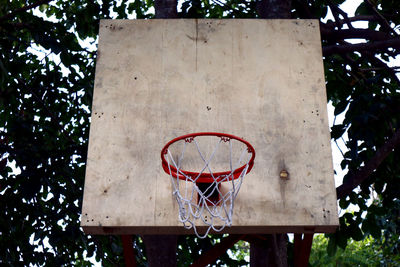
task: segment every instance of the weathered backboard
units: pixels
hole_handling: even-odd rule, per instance
[[[235,233],[317,232],[333,232],[338,224],[337,209],[330,144],[323,65],[318,21],[314,20],[102,20],[100,26],[100,33],[82,215],[82,227],[89,234],[189,234],[192,230],[185,230],[179,222],[177,205],[172,193],[170,177],[161,168],[160,151],[167,142],[176,137],[193,132],[220,132],[242,137],[252,144],[256,152],[254,167],[245,179],[235,202],[232,228],[225,228],[224,232]],[[280,172],[284,169],[289,172],[289,180],[280,179]]]

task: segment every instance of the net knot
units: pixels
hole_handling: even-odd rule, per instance
[[[177,201],[179,214],[178,219],[186,229],[193,229],[196,235],[200,238],[205,238],[212,229],[215,232],[221,232],[226,226],[231,227],[232,221],[234,203],[245,176],[251,169],[253,165],[255,156],[255,151],[249,143],[242,139],[231,135],[218,133],[198,133],[187,135],[173,139],[164,147],[161,153],[163,169],[170,175],[173,191],[173,195]],[[202,165],[200,171],[196,172],[187,171],[182,168],[188,162],[185,162],[185,152],[188,146],[194,146],[198,156],[197,159]],[[215,160],[217,152],[222,146],[226,146],[225,150],[226,161],[229,165],[229,170],[221,172],[213,172],[211,165]],[[210,155],[204,152],[196,139],[201,136],[207,136],[216,137],[215,145]],[[171,144],[176,144],[181,143],[181,150],[177,153],[170,148]],[[207,228],[203,235],[198,234],[198,226]],[[238,146],[237,153],[233,153],[233,143]],[[195,158],[191,158],[187,161],[192,162]]]

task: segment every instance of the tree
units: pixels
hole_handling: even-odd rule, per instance
[[[153,18],[151,8],[155,6],[158,17],[175,15],[177,1],[110,1],[15,0],[11,2],[0,0],[0,232],[0,259],[1,263],[16,264],[20,261],[38,265],[87,264],[87,258],[94,254],[105,266],[123,263],[121,243],[118,237],[110,236],[106,237],[86,236],[79,227],[79,222],[87,147],[96,50],[87,48],[87,43],[96,41],[99,18],[125,18],[134,15],[138,18]],[[183,18],[242,18],[271,17],[312,18],[320,20],[328,99],[335,107],[335,115],[345,114],[344,121],[331,126],[332,141],[344,140],[345,147],[341,169],[349,169],[337,191],[340,207],[345,210],[352,203],[359,211],[345,213],[340,217],[340,229],[329,237],[328,251],[333,254],[337,246],[345,248],[349,239],[360,240],[369,235],[382,240],[382,247],[399,254],[399,237],[400,151],[400,83],[398,75],[399,67],[391,65],[389,61],[399,55],[400,43],[399,30],[400,16],[396,0],[365,0],[360,3],[354,15],[349,16],[340,6],[345,0],[226,1],[188,0],[183,2],[177,16]],[[221,237],[215,236],[209,240],[203,241],[188,237],[180,237],[178,241],[178,262],[191,262],[195,256],[187,251],[205,251]],[[141,239],[135,238],[139,265],[146,260]],[[227,262],[230,266],[241,264],[226,254],[219,259],[220,264]],[[332,12],[333,20],[324,21],[328,11]],[[362,27],[356,22],[366,22],[367,28]],[[20,171],[14,172],[10,165],[15,165]],[[358,43],[349,42],[353,39],[363,39]]]
[[[328,245],[328,239],[318,234],[314,239],[312,252],[310,258],[310,265],[313,266],[398,266],[400,263],[400,258],[399,254],[388,253],[381,248],[382,244],[379,240],[376,240],[371,237],[368,237],[361,241],[349,241],[345,250],[340,247],[335,254],[330,256],[325,252]]]

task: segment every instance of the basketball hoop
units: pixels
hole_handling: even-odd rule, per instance
[[[232,218],[234,201],[238,193],[244,178],[254,165],[255,151],[251,144],[243,139],[229,134],[209,132],[202,132],[189,134],[175,138],[166,144],[161,152],[162,166],[165,172],[170,175],[173,188],[173,195],[177,201],[179,209],[179,221],[182,222],[185,228],[189,229],[193,228],[196,235],[200,238],[205,238],[211,229],[217,232],[222,231],[226,226],[230,227],[232,224]],[[210,145],[210,138],[215,144],[211,145],[208,153],[199,140],[203,138],[208,138],[206,144]],[[190,171],[185,168],[185,165],[193,165],[194,160],[200,164],[197,171]],[[197,226],[206,226],[207,229],[204,235],[200,235],[197,230]],[[211,169],[221,167],[224,162],[227,166],[227,169],[214,171]],[[222,156],[216,156],[222,153]],[[192,153],[190,153],[190,145]]]

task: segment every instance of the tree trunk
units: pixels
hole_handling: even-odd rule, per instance
[[[155,17],[161,19],[172,18],[176,18],[178,17],[177,12],[177,0],[155,0],[154,4],[155,8]]]
[[[169,267],[173,267],[177,266],[177,243],[178,235],[144,235],[142,237],[145,245],[147,258],[147,262],[149,267],[157,267],[162,266]],[[177,11],[177,0],[155,0],[154,4],[155,8],[155,18],[161,19],[174,18],[178,18]]]
[[[157,267],[162,266],[169,267],[173,267],[177,266],[177,241],[178,235],[144,235],[142,237],[145,245],[147,258],[147,262],[149,267]]]
[[[287,259],[287,244],[288,242],[286,234],[276,234],[272,235],[268,235],[264,247],[259,244],[251,243],[250,246],[250,267],[273,266],[284,267],[288,266]],[[291,5],[291,0],[261,0],[257,2],[256,8],[260,18],[271,19],[288,19],[292,16],[290,15]]]
[[[276,235],[268,235],[268,236],[265,246],[251,244],[250,251],[250,266],[274,266],[283,267],[287,266],[287,234],[278,234]],[[176,256],[177,236],[144,236],[143,239],[145,243],[148,262],[149,266],[176,266]],[[260,18],[265,18],[286,19],[290,18],[290,12],[291,0],[262,0],[257,2],[257,10]],[[155,8],[156,18],[177,18],[177,0],[155,0]]]
[[[256,9],[260,18],[273,19],[288,19],[291,17],[290,12],[291,4],[291,0],[259,0],[261,1],[257,1]]]
[[[264,244],[254,243],[250,243],[250,267],[262,267],[267,266],[286,267],[288,266],[287,259],[287,245],[288,239],[286,234],[274,234],[272,235],[267,235],[267,239]]]

